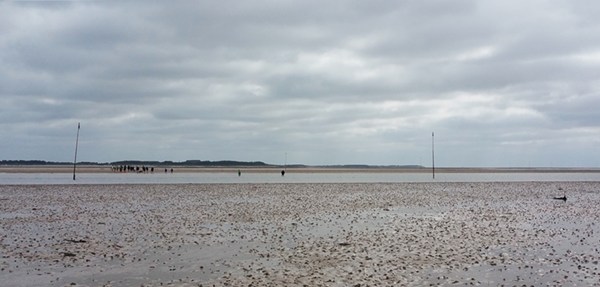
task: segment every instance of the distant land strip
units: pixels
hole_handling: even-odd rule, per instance
[[[258,161],[250,162],[226,160],[218,161],[188,160],[179,162],[169,161],[152,161],[130,160],[122,160],[124,161],[107,162],[103,163],[97,162],[77,162],[77,165],[90,166],[147,166],[195,166],[199,167],[203,166],[212,167],[243,166],[267,167],[271,165]],[[0,165],[11,166],[58,166],[67,165],[72,166],[74,162],[59,162],[39,160],[0,160]]]
[[[102,163],[98,162],[77,162],[77,166],[148,166],[163,167],[167,166],[190,167],[273,167],[282,167],[283,165],[268,164],[261,161],[242,161],[224,160],[216,161],[194,160],[189,160],[177,162],[175,161],[152,161],[130,160],[119,161]],[[320,165],[312,166],[301,164],[288,164],[284,166],[290,168],[307,168],[311,167],[326,168],[353,168],[357,169],[376,168],[410,168],[417,169],[426,167],[418,165],[372,165],[358,164],[336,165]],[[74,162],[59,162],[39,160],[0,160],[0,166],[72,166]]]
[[[377,165],[355,164],[329,165],[315,165],[295,164],[279,165],[269,164],[259,161],[253,161],[249,162],[228,160],[214,161],[201,160],[171,161],[156,161],[125,160],[119,161],[102,163],[96,162],[77,162],[77,172],[90,173],[114,172],[113,167],[125,166],[142,167],[154,167],[159,169],[176,168],[176,172],[229,172],[240,169],[246,172],[278,172],[283,167],[289,172],[314,173],[347,172],[380,172],[403,173],[424,173],[431,172],[432,168],[419,165]],[[600,168],[596,167],[436,167],[436,173],[554,173],[587,172],[600,172]],[[72,172],[73,162],[59,162],[39,160],[0,160],[0,172],[11,173],[65,173]]]

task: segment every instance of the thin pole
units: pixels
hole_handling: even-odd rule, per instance
[[[434,180],[435,178],[435,162],[434,145],[434,132],[432,132],[432,176]]]
[[[73,180],[76,180],[76,168],[77,158],[78,142],[80,127],[80,123],[78,123],[77,133],[76,142],[75,153],[73,167]]]

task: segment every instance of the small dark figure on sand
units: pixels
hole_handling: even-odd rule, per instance
[[[567,200],[566,196],[562,196],[564,197],[555,197],[552,199],[558,200],[562,200],[566,202]]]
[[[281,176],[284,176],[285,174],[285,170],[282,170],[281,172]]]
[[[563,200],[565,203],[567,200],[566,193],[564,192],[562,187],[559,187],[558,189],[559,191],[563,191],[563,196],[561,197],[555,197],[552,199],[557,200]]]

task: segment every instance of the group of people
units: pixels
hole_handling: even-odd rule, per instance
[[[120,166],[112,166],[112,168],[113,172],[126,173],[131,173],[129,172],[138,173],[154,173],[155,169],[154,167],[138,166],[122,165],[118,165]],[[285,170],[281,170],[281,176],[285,176]],[[168,173],[169,169],[165,167],[164,172],[164,173]],[[170,174],[174,172],[174,168],[170,168]],[[238,176],[241,176],[241,170],[238,169]]]
[[[141,173],[154,173],[155,169],[154,167],[139,166],[121,165],[119,166],[113,166],[112,168],[113,172],[128,173],[128,172]],[[166,167],[163,172],[168,173],[169,171]],[[173,168],[170,168],[170,173],[174,172]]]

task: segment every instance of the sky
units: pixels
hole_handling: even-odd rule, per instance
[[[459,167],[600,167],[600,1],[515,1],[457,0],[343,1],[133,1],[0,1],[0,160],[26,160],[73,161],[78,123],[81,123],[77,161],[106,162],[122,160],[224,160],[261,161],[272,164],[297,163],[313,165],[359,164],[432,166],[432,142],[435,146],[435,166]]]

